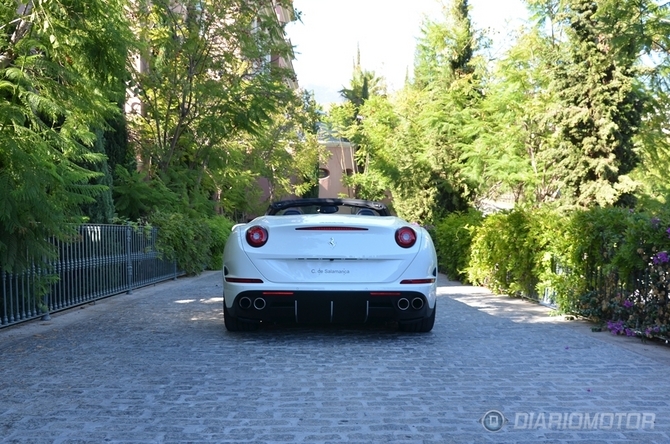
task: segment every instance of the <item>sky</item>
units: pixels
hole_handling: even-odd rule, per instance
[[[294,8],[301,12],[301,20],[287,25],[287,34],[295,49],[296,58],[293,63],[300,87],[313,92],[317,102],[325,106],[342,100],[338,91],[349,85],[358,48],[360,48],[362,70],[374,71],[377,76],[385,78],[389,91],[401,89],[407,74],[412,75],[416,39],[420,36],[421,24],[426,17],[437,19],[442,17],[441,1],[437,0],[294,0]],[[504,45],[508,33],[522,24],[527,14],[522,0],[470,0],[471,16],[476,29],[489,29],[495,47]]]

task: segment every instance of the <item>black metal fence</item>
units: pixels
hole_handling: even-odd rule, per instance
[[[58,259],[49,263],[36,263],[24,273],[14,274],[0,270],[0,328],[39,317],[47,319],[51,313],[124,292],[129,293],[134,289],[178,277],[176,262],[163,260],[156,249],[157,229],[127,226],[86,224],[78,227],[78,236],[74,241],[66,243],[54,240],[58,253]]]

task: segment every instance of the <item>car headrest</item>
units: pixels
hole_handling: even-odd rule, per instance
[[[322,214],[333,214],[338,212],[338,207],[335,205],[323,205],[318,208],[318,212]]]
[[[370,209],[361,209],[355,214],[359,215],[374,216],[376,215],[374,211]]]

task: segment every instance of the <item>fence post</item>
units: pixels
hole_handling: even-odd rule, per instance
[[[6,284],[7,274],[4,270],[0,270],[0,274],[2,275],[2,283],[1,292],[3,299],[2,303],[3,309],[2,318],[0,323],[1,325],[8,324],[9,320],[7,314],[8,308],[7,308],[9,301],[9,293]]]
[[[175,258],[173,261],[173,264],[174,276],[172,280],[176,280],[178,276],[178,272],[177,261]]]
[[[128,287],[127,294],[132,294],[133,286],[133,275],[132,254],[131,250],[132,234],[132,229],[130,225],[126,225],[126,249],[127,253],[126,257],[127,263],[127,273]]]
[[[49,297],[51,290],[43,295],[44,300],[41,300],[41,304],[38,305],[38,309],[43,313],[41,319],[43,321],[47,321],[51,320],[50,313]],[[37,267],[37,281],[41,280],[44,276],[44,271],[42,267]],[[42,264],[46,263],[46,258],[43,257]],[[41,285],[40,284],[39,288],[41,292]]]

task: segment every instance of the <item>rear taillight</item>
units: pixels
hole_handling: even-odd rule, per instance
[[[246,231],[246,239],[249,245],[255,248],[261,247],[267,243],[268,239],[268,232],[264,227],[256,225],[258,226],[253,226]]]
[[[427,279],[406,279],[401,281],[400,284],[427,284],[435,282],[435,278],[429,278]]]
[[[408,227],[403,227],[396,230],[395,235],[395,239],[398,245],[403,248],[410,248],[415,244],[416,240],[416,233],[412,228]]]
[[[226,282],[235,283],[243,283],[247,284],[256,283],[263,283],[263,280],[256,278],[242,278],[226,277],[225,280]]]

